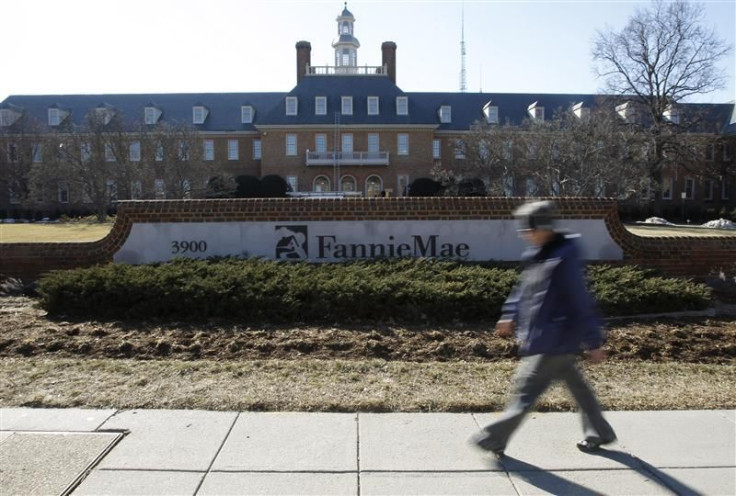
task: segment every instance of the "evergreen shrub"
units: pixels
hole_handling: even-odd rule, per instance
[[[169,263],[138,265],[114,264],[49,273],[39,281],[38,290],[43,308],[51,314],[91,318],[149,318],[184,319],[235,318],[243,322],[308,323],[392,322],[413,324],[428,323],[490,321],[498,318],[502,304],[519,275],[515,270],[478,264],[424,259],[365,261],[332,264],[225,258],[205,260],[179,259]],[[709,303],[709,291],[706,286],[689,281],[656,277],[652,272],[631,267],[594,266],[590,268],[593,290],[606,316],[705,308]]]

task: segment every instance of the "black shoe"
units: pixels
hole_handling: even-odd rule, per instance
[[[615,438],[608,440],[584,440],[577,443],[576,445],[579,450],[586,453],[590,453],[594,452],[599,451],[601,446],[615,442],[617,438],[613,437]]]
[[[498,459],[504,456],[504,448],[500,448],[493,445],[493,442],[491,436],[484,432],[485,433],[480,433],[474,436],[470,439],[470,442],[477,447],[485,451],[489,451],[493,453]]]

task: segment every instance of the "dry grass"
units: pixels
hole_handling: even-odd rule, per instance
[[[226,410],[309,411],[433,411],[438,412],[497,411],[503,407],[516,361],[473,363],[406,362],[321,360],[215,361],[76,359],[7,358],[0,360],[0,406],[147,408]],[[719,365],[637,362],[616,363],[610,362],[587,369],[605,410],[736,409],[736,364]],[[566,411],[574,407],[564,388],[555,387],[542,398],[539,410]]]
[[[72,223],[42,224],[34,223],[32,224],[0,224],[0,242],[6,243],[43,242],[83,242],[96,241],[105,237],[110,232],[113,223]]]

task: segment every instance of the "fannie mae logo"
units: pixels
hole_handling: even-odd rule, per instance
[[[308,259],[308,229],[306,225],[294,226],[277,225],[275,228],[276,242],[275,253],[276,259],[283,259],[304,260]]]

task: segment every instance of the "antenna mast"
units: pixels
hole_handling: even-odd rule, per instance
[[[461,16],[461,40],[460,44],[461,54],[461,59],[460,82],[460,91],[465,93],[466,89],[466,72],[465,59],[466,53],[464,35],[464,7],[463,5]]]

